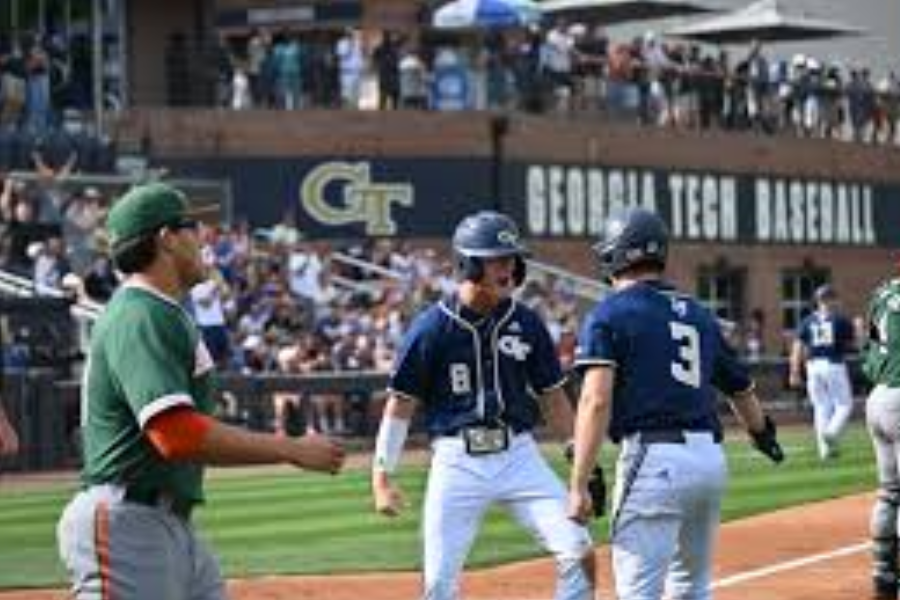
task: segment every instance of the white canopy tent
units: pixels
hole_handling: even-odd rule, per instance
[[[551,19],[555,17],[563,17],[572,21],[610,25],[696,14],[712,12],[716,9],[694,0],[544,0],[540,5],[545,16]]]
[[[785,12],[777,0],[761,0],[744,8],[728,13],[701,20],[687,25],[675,27],[664,32],[668,36],[678,37],[718,44],[744,43],[756,40],[774,42],[786,42],[821,39],[843,36],[863,35],[866,30],[851,25],[801,14],[792,14]]]

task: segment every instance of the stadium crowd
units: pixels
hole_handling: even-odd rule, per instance
[[[240,374],[388,371],[404,329],[419,307],[452,289],[454,275],[451,262],[434,248],[389,240],[339,243],[305,241],[296,227],[283,222],[270,229],[253,231],[245,222],[229,227],[199,226],[204,258],[210,269],[210,279],[194,288],[185,307],[192,313],[220,370]],[[31,279],[38,294],[56,295],[61,290],[75,298],[104,304],[120,281],[106,254],[102,227],[109,202],[96,187],[77,188],[71,193],[47,180],[43,185],[25,185],[7,177],[0,193],[0,269]],[[532,278],[521,296],[544,314],[559,345],[561,356],[570,362],[574,348],[574,325],[578,307],[577,299],[562,279]],[[347,432],[347,403],[360,400],[353,395],[317,394],[302,403],[289,393],[275,396],[275,428],[282,427],[290,405],[303,405],[308,422],[324,432]]]
[[[477,43],[435,35],[415,39],[388,32],[374,42],[352,28],[342,36],[274,33],[259,30],[246,37],[222,38],[216,62],[218,88],[217,103],[238,110],[254,108],[300,109],[307,107],[458,109],[510,109],[567,114],[575,112],[601,114],[658,125],[691,128],[715,127],[766,132],[791,131],[801,136],[896,144],[896,126],[900,113],[900,82],[894,72],[876,79],[865,66],[826,62],[813,56],[774,57],[759,42],[737,57],[724,50],[711,52],[695,44],[666,40],[651,32],[631,40],[613,41],[604,29],[559,20],[551,25],[529,29],[488,31]],[[178,103],[190,77],[186,71],[170,80],[170,99]],[[171,54],[178,57],[186,52],[176,48]]]

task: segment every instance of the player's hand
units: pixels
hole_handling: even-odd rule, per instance
[[[340,471],[343,466],[346,455],[344,447],[336,441],[330,438],[316,434],[312,434],[293,440],[295,453],[292,461],[296,466],[310,470],[335,474]]]
[[[384,516],[391,517],[399,516],[407,504],[404,496],[400,489],[396,487],[385,473],[381,472],[374,475],[373,480],[373,494],[376,512]]]
[[[573,521],[582,525],[587,525],[594,514],[594,508],[592,498],[588,488],[578,489],[572,488],[569,493],[568,512],[568,517]]]
[[[801,389],[803,385],[803,379],[801,373],[793,371],[791,371],[789,375],[789,387],[793,389]]]

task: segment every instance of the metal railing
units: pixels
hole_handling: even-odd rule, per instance
[[[594,302],[609,292],[609,286],[599,281],[580,275],[561,267],[533,259],[528,260],[529,277],[534,277],[535,272],[544,277],[550,276],[562,282],[579,298],[586,301]]]

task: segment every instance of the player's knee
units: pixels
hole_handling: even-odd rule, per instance
[[[594,553],[592,548],[580,556],[561,556],[557,558],[558,583],[556,596],[557,600],[593,600],[596,584],[596,566]]]
[[[881,486],[878,491],[877,499],[871,515],[870,533],[874,541],[881,540],[881,545],[886,547],[890,543],[896,544],[896,538],[898,534],[897,524],[898,516],[898,504],[900,504],[900,489],[895,486]]]
[[[900,484],[886,484],[879,486],[878,492],[878,500],[889,505],[895,509],[900,505]]]
[[[595,589],[597,584],[596,567],[596,561],[594,549],[592,548],[581,558],[580,563],[581,567],[587,581],[591,589]]]

